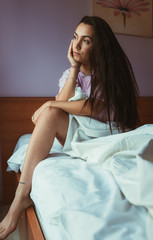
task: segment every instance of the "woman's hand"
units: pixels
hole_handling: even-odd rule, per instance
[[[36,125],[38,119],[42,113],[45,108],[51,106],[51,101],[47,101],[49,102],[44,103],[41,107],[36,110],[32,116],[32,122]]]
[[[79,69],[80,65],[80,63],[75,60],[73,56],[73,41],[72,39],[69,47],[68,52],[68,53],[67,57],[70,63],[70,65],[75,67]]]

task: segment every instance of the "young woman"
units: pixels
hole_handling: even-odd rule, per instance
[[[138,116],[136,102],[136,97],[138,93],[138,89],[130,63],[124,52],[120,46],[108,24],[102,19],[98,17],[91,17],[87,16],[82,18],[74,33],[74,37],[70,44],[68,52],[68,58],[71,68],[65,72],[60,80],[60,91],[56,98],[56,101],[48,101],[35,112],[32,118],[35,127],[31,137],[26,155],[20,181],[16,191],[15,197],[5,218],[0,224],[0,239],[4,239],[16,228],[21,212],[32,204],[30,197],[31,185],[33,172],[37,164],[41,161],[46,158],[52,146],[55,136],[64,147],[69,124],[69,114],[89,117],[105,123],[109,123],[111,134],[111,122],[115,121],[117,128],[122,131],[136,128],[138,120]],[[75,93],[76,86],[80,86],[87,98],[74,101],[68,101]]]

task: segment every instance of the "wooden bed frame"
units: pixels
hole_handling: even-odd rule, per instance
[[[32,133],[33,125],[31,121],[31,117],[33,112],[45,102],[50,99],[54,100],[54,97],[51,98],[47,97],[0,97],[0,136],[1,158],[2,177],[3,193],[3,203],[10,203],[13,199],[15,191],[19,178],[19,174],[12,172],[6,172],[7,164],[8,159],[11,155],[19,137],[23,135],[23,134]],[[25,211],[20,218],[19,227],[21,238],[21,240],[45,240],[35,213],[34,207],[31,207]],[[138,109],[140,120],[140,125],[148,123],[153,123],[153,97],[138,97]]]

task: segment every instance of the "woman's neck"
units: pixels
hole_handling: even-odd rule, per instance
[[[83,74],[86,75],[86,76],[91,74],[91,71],[90,66],[87,66],[81,65],[80,69]]]

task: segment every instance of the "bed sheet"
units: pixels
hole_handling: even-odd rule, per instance
[[[73,158],[63,153],[61,145],[56,140],[48,158],[38,164],[33,175],[31,197],[35,203],[36,209],[46,240],[109,240],[133,240],[137,239],[142,240],[147,240],[146,230],[147,224],[147,212],[145,208],[140,206],[135,206],[128,201],[121,192],[119,187],[112,173],[96,164],[86,162],[79,158]],[[30,135],[24,135],[18,142],[14,153],[11,159],[9,159],[9,165],[10,169],[14,168],[15,171],[22,170],[22,165]]]
[[[99,166],[89,164],[79,159],[72,159],[69,157],[52,157],[40,163],[34,171],[31,196],[38,210],[42,220],[41,223],[47,240],[57,239],[56,240],[103,240],[132,240],[137,239],[142,240],[147,239],[146,234],[146,218],[147,220],[146,210],[142,207],[131,205],[121,193],[117,184],[110,172],[100,168]]]

